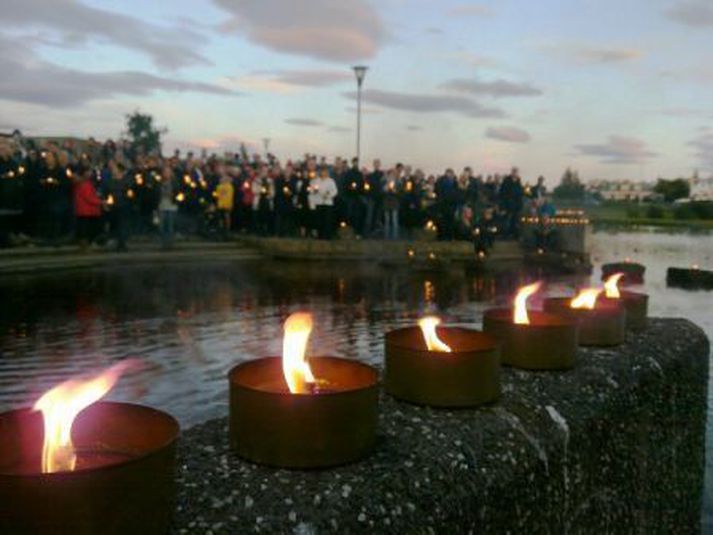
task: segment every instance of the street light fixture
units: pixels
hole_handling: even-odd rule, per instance
[[[361,120],[361,90],[368,66],[358,65],[352,67],[356,77],[357,83],[357,123],[356,156],[358,163],[360,160],[360,142]]]

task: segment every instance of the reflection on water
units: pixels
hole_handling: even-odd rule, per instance
[[[227,413],[227,370],[238,361],[268,354],[280,354],[281,321],[295,308],[307,308],[315,313],[315,327],[310,344],[312,354],[337,354],[379,364],[383,356],[383,332],[409,322],[427,310],[441,314],[448,323],[479,323],[484,308],[507,301],[516,287],[543,274],[513,272],[479,275],[457,270],[447,273],[407,272],[383,268],[368,263],[335,265],[213,261],[205,263],[106,268],[70,273],[4,277],[0,279],[0,410],[31,404],[47,388],[71,375],[96,369],[125,356],[136,356],[148,363],[148,371],[122,379],[111,398],[138,401],[170,411],[186,426]],[[668,289],[665,285],[665,270],[669,265],[713,267],[713,236],[645,233],[594,234],[593,239],[593,261],[597,264],[629,257],[647,265],[645,291],[650,294],[653,315],[688,317],[703,327],[713,338],[713,317],[710,313],[711,293]],[[561,292],[589,282],[589,277],[547,277],[552,291]],[[712,426],[709,417],[708,476],[713,458]],[[713,503],[709,476],[707,503]]]

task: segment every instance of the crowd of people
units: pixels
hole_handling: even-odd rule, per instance
[[[43,144],[0,145],[0,210],[14,215],[13,231],[51,245],[75,239],[84,247],[96,241],[113,240],[118,250],[125,250],[130,235],[159,234],[165,247],[171,247],[176,233],[225,238],[234,233],[249,233],[261,236],[308,237],[331,240],[342,233],[365,239],[418,238],[421,232],[434,232],[440,240],[466,239],[475,241],[477,247],[487,248],[496,237],[517,238],[522,215],[551,215],[554,211],[548,199],[542,176],[532,185],[524,183],[516,167],[507,175],[477,175],[468,166],[458,175],[450,168],[438,177],[400,163],[385,169],[378,158],[368,167],[337,157],[333,161],[307,154],[299,160],[281,161],[273,155],[247,154],[246,150],[223,156],[175,152],[169,158],[134,150],[127,144],[90,141],[80,147],[71,142]]]

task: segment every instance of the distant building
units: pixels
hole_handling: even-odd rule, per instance
[[[593,180],[587,183],[587,191],[591,194],[595,194],[608,201],[645,201],[656,200],[660,197],[654,191],[655,183],[643,182],[637,182],[629,180]]]
[[[695,179],[691,179],[690,184],[690,192],[689,197],[691,201],[713,201],[713,177],[702,179],[695,177]]]

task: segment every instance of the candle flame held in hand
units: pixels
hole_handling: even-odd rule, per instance
[[[44,439],[42,455],[42,473],[49,473],[74,470],[76,465],[76,455],[71,437],[72,426],[76,417],[82,410],[99,400],[110,391],[123,373],[134,364],[134,360],[123,360],[96,375],[88,377],[70,379],[47,391],[35,404],[33,409],[42,412],[44,421]]]
[[[528,298],[539,290],[541,283],[537,282],[519,289],[514,301],[514,313],[513,320],[515,324],[530,324],[529,316],[528,316],[526,303]]]
[[[312,385],[316,382],[305,356],[307,343],[313,326],[312,314],[299,312],[289,316],[284,325],[283,352],[283,373],[290,392],[294,394],[309,393]]]
[[[580,291],[578,295],[570,301],[570,307],[574,309],[594,309],[597,298],[602,291],[601,289],[595,288],[588,288]]]
[[[452,349],[448,345],[438,338],[436,327],[441,323],[440,319],[434,316],[429,316],[420,320],[418,324],[422,331],[427,347],[428,351],[443,352],[452,352]]]
[[[624,276],[624,273],[617,273],[610,276],[606,281],[604,285],[605,289],[605,294],[607,298],[614,299],[619,299],[621,295],[618,287],[618,283],[620,279]]]

